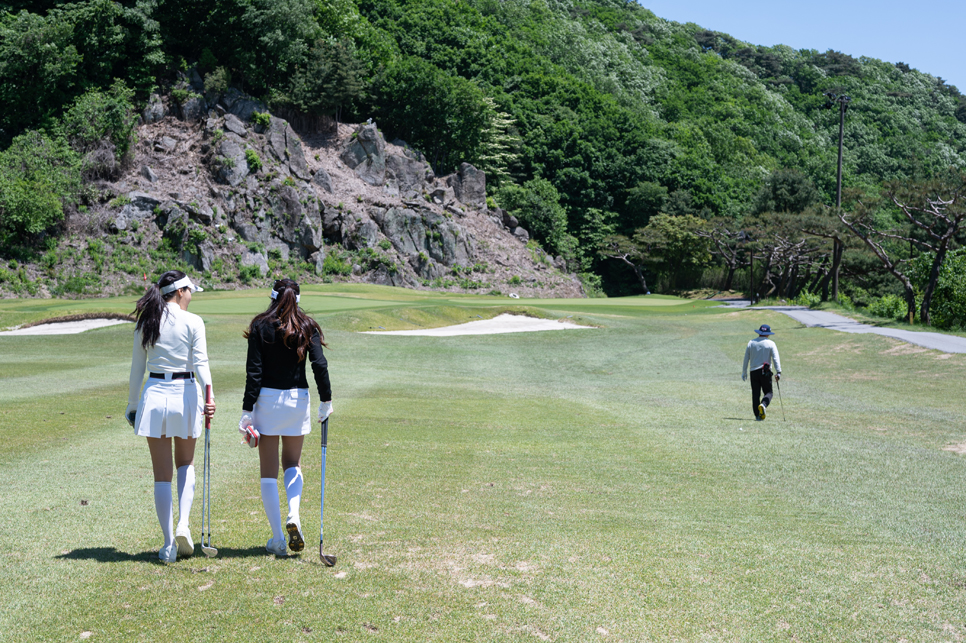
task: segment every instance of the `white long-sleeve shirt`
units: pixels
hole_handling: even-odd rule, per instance
[[[145,372],[163,373],[194,372],[204,392],[206,385],[211,384],[211,377],[207,353],[205,327],[201,317],[183,310],[176,303],[170,302],[167,305],[167,314],[162,317],[159,337],[154,346],[150,346],[146,349],[142,347],[141,333],[135,330],[129,388],[129,408],[136,408],[139,400]]]
[[[773,372],[780,374],[781,370],[779,354],[776,343],[766,337],[759,336],[748,343],[745,353],[742,370],[742,377],[744,380],[747,376],[750,363],[752,371],[761,369],[765,362],[771,363]]]

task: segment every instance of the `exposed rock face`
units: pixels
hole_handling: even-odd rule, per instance
[[[405,208],[374,208],[371,212],[373,218],[379,225],[382,232],[400,254],[409,257],[417,256],[421,253],[446,267],[473,265],[472,257],[475,251],[472,240],[464,228],[441,215],[428,210],[416,211]]]
[[[180,112],[182,120],[193,122],[202,120],[203,116],[207,114],[207,104],[204,98],[200,96],[194,96],[183,103],[180,107]]]
[[[311,179],[305,159],[300,140],[288,123],[289,122],[272,116],[267,134],[270,150],[277,160],[288,168],[291,174],[302,180],[307,180]]]
[[[486,209],[486,193],[485,174],[468,163],[462,163],[457,174],[446,176],[445,183],[453,189],[456,200],[471,206],[481,209]]]
[[[220,99],[228,112],[234,115],[246,123],[251,121],[254,112],[267,113],[268,109],[265,104],[246,95],[234,88],[230,88]]]
[[[416,288],[430,287],[491,292],[512,284],[514,293],[542,295],[580,296],[580,289],[572,277],[557,272],[564,261],[539,260],[519,242],[529,236],[512,216],[500,210],[486,211],[484,174],[466,163],[455,174],[439,179],[421,154],[398,141],[388,145],[374,123],[339,127],[334,134],[302,141],[287,121],[274,116],[252,123],[253,112],[267,113],[266,106],[234,89],[207,97],[216,105],[197,104],[206,110],[191,121],[165,117],[164,104],[177,108],[173,101],[152,97],[143,116],[136,156],[127,177],[102,187],[114,196],[127,196],[124,204],[101,218],[103,228],[121,242],[148,247],[165,239],[189,265],[225,287],[238,286],[238,270],[247,267],[242,281],[249,283],[253,265],[266,278],[291,270],[304,271],[306,262],[321,277],[324,266],[331,270],[325,277]],[[326,266],[326,248],[337,260]]]
[[[386,167],[385,142],[375,124],[363,124],[358,128],[354,139],[342,154],[340,158],[350,169],[354,169],[359,178],[371,185],[384,185],[386,178]]]
[[[243,143],[233,138],[227,137],[218,143],[217,152],[220,158],[218,163],[217,178],[223,182],[233,187],[240,185],[248,177],[249,171]]]
[[[166,111],[165,107],[160,96],[156,94],[151,94],[147,104],[142,113],[142,118],[144,122],[149,124],[160,121],[164,118]]]
[[[331,178],[324,168],[319,168],[313,176],[312,178],[312,182],[320,187],[330,194],[333,193],[333,188]]]

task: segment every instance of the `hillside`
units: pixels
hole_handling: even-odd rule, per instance
[[[333,132],[302,140],[284,119],[270,116],[259,102],[234,90],[221,98],[205,116],[153,95],[136,131],[138,142],[124,170],[114,180],[95,182],[102,201],[67,219],[67,241],[48,250],[36,264],[22,267],[19,283],[10,277],[3,285],[42,284],[33,295],[50,296],[140,294],[145,276],[176,266],[198,275],[205,288],[223,289],[259,285],[277,277],[295,275],[304,282],[355,281],[412,288],[543,297],[583,297],[579,280],[561,270],[566,267],[536,247],[527,247],[528,233],[501,210],[486,208],[484,175],[466,164],[460,173],[438,178],[415,151],[387,142],[374,124],[339,125]]]
[[[130,167],[117,124],[83,128],[81,104],[95,92],[121,97],[141,112],[155,91],[167,101],[212,104],[230,88],[257,97],[268,111],[298,124],[308,143],[335,121],[376,122],[388,140],[402,139],[429,164],[435,177],[452,175],[465,162],[487,174],[486,194],[516,217],[538,245],[579,277],[589,292],[636,293],[637,281],[628,267],[603,255],[602,242],[611,235],[632,236],[658,214],[707,220],[719,217],[740,225],[756,208],[771,180],[791,169],[805,179],[821,204],[834,204],[838,113],[823,109],[827,92],[851,97],[845,126],[844,187],[876,195],[885,181],[935,175],[951,167],[966,168],[966,97],[940,79],[905,65],[835,52],[756,46],[698,25],[666,21],[638,4],[615,0],[277,0],[207,0],[197,3],[86,2],[23,2],[0,21],[0,146],[11,145],[0,157],[0,181],[15,182],[19,150],[38,145],[36,131],[66,137],[81,158],[52,164],[81,167],[106,137],[122,167]],[[32,265],[59,221],[49,210],[54,199],[95,212],[104,201],[73,179],[54,184],[31,178],[33,198],[0,200],[0,255]],[[665,268],[646,267],[660,285],[711,283],[719,264],[683,276],[670,274]],[[871,287],[864,264],[848,256],[844,276]],[[28,216],[37,225],[2,225]],[[360,193],[369,208],[377,203],[366,193]]]

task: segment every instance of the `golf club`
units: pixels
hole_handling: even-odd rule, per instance
[[[202,517],[201,531],[202,535],[202,552],[209,558],[217,556],[218,550],[211,545],[211,539],[210,508],[211,502],[210,479],[210,418],[206,414],[205,419],[203,478]],[[212,397],[211,385],[206,385],[206,403],[211,403]]]
[[[783,417],[783,422],[786,421],[785,418],[780,388],[780,378],[776,378],[776,385],[778,390],[780,402],[780,405],[782,409]]]
[[[335,565],[337,560],[336,555],[327,555],[323,553],[323,537],[324,515],[325,473],[327,441],[328,417],[321,424],[321,479],[320,502],[320,537],[319,554],[321,562],[326,566],[331,567]]]

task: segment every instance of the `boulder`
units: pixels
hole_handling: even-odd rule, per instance
[[[314,266],[316,274],[323,274],[324,268],[325,253],[324,248],[321,248],[317,251],[312,253],[307,257],[306,261],[310,264]]]
[[[380,186],[384,185],[386,178],[386,166],[385,143],[375,124],[362,124],[356,131],[353,139],[343,152],[340,158],[348,167],[356,172],[357,176],[370,185]]]
[[[150,182],[152,183],[156,182],[158,178],[156,174],[152,169],[152,168],[146,165],[142,165],[140,170],[140,174]]]
[[[312,182],[331,194],[333,190],[331,178],[324,168],[319,168],[313,176],[312,178]]]
[[[286,120],[271,116],[270,124],[266,134],[270,150],[279,162],[288,168],[291,174],[302,180],[308,180],[312,178],[306,163],[300,139],[295,133]]]
[[[219,156],[217,164],[218,165],[216,177],[221,181],[235,187],[241,184],[249,174],[248,164],[243,146],[228,137],[218,143],[217,152]]]
[[[209,273],[216,258],[214,247],[210,241],[207,240],[198,245],[196,253],[193,249],[186,248],[182,253],[183,259],[198,270],[204,273]]]
[[[438,205],[442,205],[451,203],[456,200],[456,196],[452,187],[448,186],[446,187],[437,187],[430,192],[430,196],[434,203]]]
[[[162,204],[162,200],[158,197],[147,193],[136,191],[132,191],[126,195],[130,202],[130,206],[134,209],[152,213],[155,208]]]
[[[230,88],[220,99],[228,112],[236,116],[246,123],[250,121],[254,112],[267,113],[268,109],[266,105],[260,101],[256,100],[234,88]]]
[[[152,93],[149,97],[148,102],[142,113],[143,121],[147,124],[158,122],[162,120],[166,113],[164,105],[160,96]]]
[[[523,228],[518,226],[512,230],[512,233],[516,238],[525,243],[529,240],[529,234],[527,230]]]
[[[458,173],[460,180],[460,191],[457,195],[458,200],[467,205],[481,209],[486,209],[486,188],[485,173],[468,163],[462,163]]]
[[[163,136],[155,142],[154,149],[159,152],[166,153],[173,153],[177,146],[177,141],[169,136]]]
[[[373,284],[398,287],[405,287],[407,283],[403,274],[399,270],[391,271],[384,265],[380,264],[375,270],[370,273],[366,281]]]
[[[408,192],[412,190],[420,190],[426,181],[428,165],[416,159],[401,155],[391,154],[385,158],[386,168],[386,182],[395,189],[396,194]]]
[[[239,136],[247,137],[247,129],[243,121],[234,114],[227,114],[224,121],[224,129]]]
[[[190,219],[198,222],[204,225],[210,225],[213,221],[214,213],[210,206],[205,203],[199,204],[195,202],[189,203],[184,203],[178,202],[177,206],[187,212]]]
[[[202,120],[207,114],[207,104],[204,98],[196,95],[190,98],[180,105],[180,115],[181,119],[187,122],[194,122]]]
[[[129,220],[127,215],[128,207],[127,205],[122,211],[114,215],[108,222],[106,228],[113,234],[117,234],[126,231],[129,226]]]
[[[240,262],[243,267],[252,266],[252,265],[257,266],[260,273],[263,277],[268,273],[269,269],[266,254],[261,252],[257,252],[250,250],[246,250],[242,257]]]

